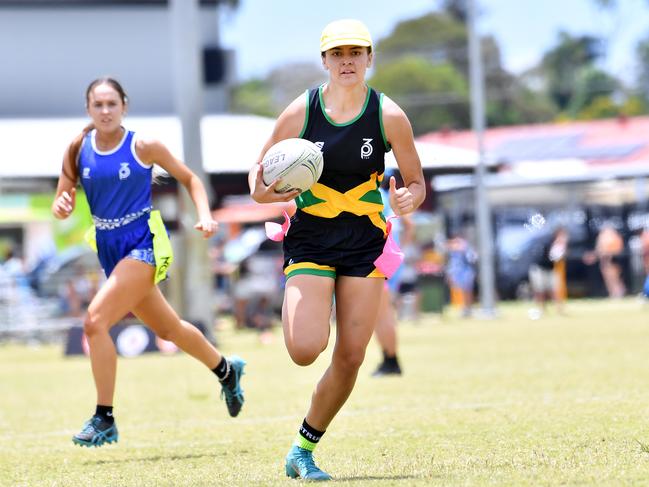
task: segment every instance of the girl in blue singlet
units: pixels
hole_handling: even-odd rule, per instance
[[[372,60],[372,41],[367,28],[359,21],[346,19],[333,22],[325,27],[321,37],[320,50],[322,64],[329,73],[328,83],[309,91],[292,102],[278,118],[273,133],[261,152],[262,156],[274,144],[287,138],[300,137],[313,141],[324,153],[324,167],[320,179],[304,194],[294,192],[279,194],[274,191],[278,180],[267,186],[263,181],[261,164],[257,164],[250,170],[249,181],[252,197],[259,203],[286,201],[297,197],[298,210],[284,239],[286,285],[283,308],[283,325],[286,346],[293,362],[305,366],[313,363],[328,344],[330,325],[329,321],[334,295],[336,308],[336,342],[330,365],[314,391],[309,409],[285,461],[286,475],[312,480],[330,480],[330,476],[315,465],[312,453],[325,431],[352,391],[378,316],[378,309],[385,276],[374,264],[383,251],[387,229],[378,187],[383,178],[385,152],[394,151],[405,186],[397,189],[395,178],[390,178],[390,202],[395,214],[401,215],[413,212],[425,198],[425,185],[420,162],[415,148],[412,129],[405,113],[390,99],[367,86],[364,75]]]
[[[236,356],[225,359],[195,326],[179,318],[155,284],[164,277],[171,257],[167,234],[158,212],[152,211],[151,188],[153,163],[157,164],[178,180],[188,191],[195,205],[199,219],[194,228],[208,238],[217,230],[217,223],[212,219],[206,192],[199,178],[180,161],[159,141],[140,139],[121,125],[127,106],[127,97],[121,85],[113,78],[101,78],[92,82],[86,92],[87,113],[93,121],[71,143],[65,153],[52,211],[56,219],[68,218],[75,206],[76,185],[80,181],[87,196],[93,219],[97,252],[107,280],[91,302],[84,323],[84,331],[88,341],[93,375],[97,392],[97,404],[95,414],[73,438],[74,443],[85,446],[97,446],[118,441],[118,432],[113,415],[113,401],[116,371],[116,350],[109,333],[110,328],[130,312],[153,330],[160,338],[171,341],[211,369],[219,379],[230,416],[237,416],[244,401],[240,380],[245,362]]]

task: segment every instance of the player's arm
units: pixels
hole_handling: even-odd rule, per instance
[[[275,187],[278,181],[277,179],[267,186],[263,181],[263,170],[261,163],[264,155],[272,145],[280,141],[285,139],[298,137],[304,125],[306,114],[306,96],[303,94],[292,102],[280,115],[277,120],[271,135],[263,147],[256,163],[249,172],[248,181],[252,198],[259,203],[284,202],[290,201],[299,195],[299,191],[295,190],[284,193],[275,193]]]
[[[205,238],[212,236],[217,229],[218,223],[213,220],[209,206],[209,202],[205,188],[199,177],[182,162],[171,154],[167,147],[158,140],[150,139],[138,139],[136,143],[136,152],[141,161],[147,164],[157,164],[173,177],[186,188],[196,208],[198,216],[198,223],[193,227],[202,232]]]
[[[426,192],[425,183],[420,160],[415,147],[412,127],[406,115],[400,107],[384,94],[382,117],[387,140],[391,146],[405,186],[397,189],[394,178],[390,179],[390,202],[394,212],[398,215],[403,215],[412,212],[418,208],[424,200]]]
[[[58,219],[64,219],[68,217],[74,209],[76,200],[76,188],[77,180],[76,161],[72,161],[71,154],[75,140],[66,149],[63,157],[62,170],[57,183],[56,195],[51,207],[52,214]]]

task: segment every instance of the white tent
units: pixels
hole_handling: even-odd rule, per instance
[[[84,118],[64,118],[62,119],[0,119],[0,144],[2,148],[0,164],[0,178],[55,177],[59,175],[63,153],[67,145],[89,121]],[[212,115],[204,117],[201,124],[203,145],[203,166],[207,173],[245,173],[254,164],[265,142],[270,135],[274,125],[274,119],[249,115]],[[155,117],[126,117],[125,126],[137,132],[140,137],[149,137],[161,140],[173,154],[182,159],[182,139],[180,122],[175,116],[159,116]]]
[[[67,145],[89,121],[85,118],[60,118],[56,119],[0,119],[0,178],[22,178],[55,177],[59,175],[63,153]],[[203,167],[207,173],[236,173],[245,174],[258,158],[264,144],[272,132],[275,120],[271,118],[249,115],[222,114],[204,116],[201,123],[203,150]],[[138,132],[139,136],[159,139],[178,157],[182,159],[182,139],[180,122],[175,116],[129,117],[125,118],[125,126]],[[423,168],[445,170],[474,168],[478,158],[476,151],[423,142],[415,142]],[[397,168],[394,156],[392,152],[386,154],[386,167]]]
[[[433,143],[416,141],[415,146],[424,169],[437,169],[441,170],[464,169],[470,169],[475,167],[478,161],[478,153],[471,150]],[[397,164],[392,150],[386,156],[385,164],[387,168],[397,168]]]

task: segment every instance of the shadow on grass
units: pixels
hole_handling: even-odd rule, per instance
[[[158,455],[146,457],[117,458],[113,459],[107,459],[93,460],[84,462],[84,465],[98,465],[119,463],[121,464],[125,463],[146,462],[156,462],[162,460],[179,460],[194,459],[210,457],[217,457],[220,455],[210,454],[187,454],[183,455]]]

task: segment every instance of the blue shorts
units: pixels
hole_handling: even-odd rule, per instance
[[[146,214],[136,220],[118,228],[107,230],[96,229],[96,236],[97,250],[100,263],[106,276],[109,277],[116,265],[124,258],[130,258],[144,262],[155,267],[156,264],[153,249],[153,235],[148,226],[149,214]]]

